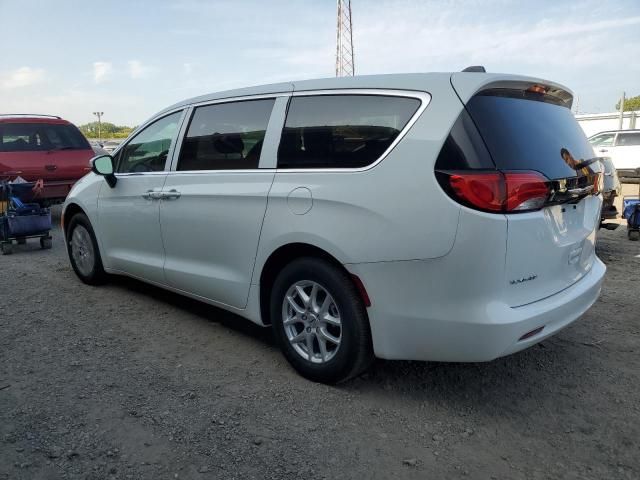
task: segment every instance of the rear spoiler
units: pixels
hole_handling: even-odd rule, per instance
[[[573,93],[567,88],[557,83],[542,79],[531,77],[513,75],[480,73],[470,72],[459,72],[451,74],[451,83],[453,87],[463,104],[465,104],[474,96],[488,90],[498,91],[503,90],[506,92],[510,91],[531,92],[538,92],[552,98],[553,103],[557,103],[570,109],[573,101]]]

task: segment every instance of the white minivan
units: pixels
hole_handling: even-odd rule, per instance
[[[90,285],[103,282],[109,274],[127,275],[226,309],[266,327],[270,324],[287,360],[305,377],[322,382],[339,382],[363,372],[374,358],[468,362],[489,361],[538,343],[580,317],[598,298],[606,266],[595,255],[595,238],[600,219],[601,166],[571,112],[572,95],[565,87],[549,81],[510,75],[461,72],[347,77],[285,83],[205,95],[170,106],[139,127],[115,152],[93,158],[93,171],[76,184],[65,202],[62,220],[70,261],[79,278]]]

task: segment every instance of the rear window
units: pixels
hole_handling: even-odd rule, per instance
[[[595,157],[593,149],[569,108],[551,103],[521,98],[512,98],[501,92],[500,96],[492,94],[480,94],[472,98],[467,105],[467,109],[481,134],[498,169],[503,170],[536,170],[552,180],[578,176],[579,164]],[[600,168],[597,162],[589,167],[596,170]]]
[[[5,152],[36,151],[92,149],[87,140],[75,126],[68,124],[22,123],[0,124],[0,151]]]
[[[398,136],[422,103],[415,98],[375,95],[317,95],[293,97],[290,103],[278,153],[278,168],[357,168],[372,164],[383,154]]]

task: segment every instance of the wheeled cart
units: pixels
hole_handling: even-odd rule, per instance
[[[38,238],[42,249],[50,249],[52,245],[52,238],[50,234],[51,226],[51,216],[50,209],[41,207],[36,203],[27,203],[33,196],[33,190],[35,183],[28,182],[24,183],[11,183],[4,181],[0,183],[0,252],[4,255],[12,253],[14,243],[23,244],[29,239]]]
[[[630,240],[640,240],[640,190],[638,197],[626,196],[623,197],[623,215],[627,220],[627,235]]]

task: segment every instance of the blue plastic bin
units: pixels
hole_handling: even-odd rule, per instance
[[[623,217],[627,219],[628,228],[632,230],[636,230],[640,229],[640,197],[623,197]]]
[[[9,237],[21,237],[35,235],[49,231],[51,228],[51,217],[49,209],[42,209],[40,213],[37,214],[21,215],[10,212],[6,218],[7,227]]]

